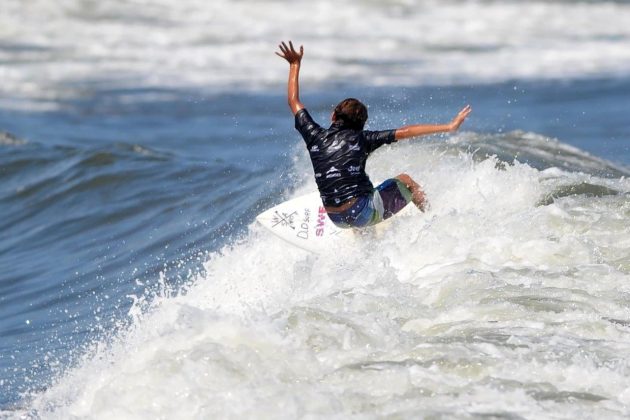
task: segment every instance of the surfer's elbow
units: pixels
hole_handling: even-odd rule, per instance
[[[289,98],[288,103],[288,105],[291,111],[294,115],[301,110],[304,109],[304,105],[298,100],[292,99],[294,98]]]

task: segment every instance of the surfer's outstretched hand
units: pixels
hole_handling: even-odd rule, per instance
[[[472,109],[470,105],[468,105],[462,109],[452,121],[449,125],[450,132],[451,131],[456,131],[461,125],[472,111]]]
[[[303,46],[300,45],[299,52],[296,51],[291,41],[289,41],[289,45],[288,47],[284,41],[279,46],[281,53],[275,51],[275,54],[285,59],[290,64],[300,64],[301,60],[303,56],[304,52]]]

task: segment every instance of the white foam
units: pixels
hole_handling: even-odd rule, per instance
[[[372,177],[379,180],[404,170],[424,185],[432,205],[430,213],[411,212],[394,220],[386,236],[367,235],[358,247],[339,243],[319,257],[287,245],[253,225],[245,240],[211,256],[205,264],[207,274],[198,278],[185,296],[157,298],[151,312],[137,316],[132,328],[111,345],[102,348],[46,391],[36,396],[31,407],[44,418],[260,418],[383,416],[421,417],[431,415],[463,416],[494,413],[528,416],[619,418],[629,414],[630,367],[621,355],[630,353],[630,331],[625,324],[630,316],[623,296],[629,296],[630,202],[622,195],[594,199],[582,196],[568,197],[545,206],[536,206],[542,195],[571,180],[578,183],[586,176],[557,170],[540,172],[520,163],[501,169],[492,158],[476,163],[472,155],[447,153],[431,144],[415,142],[378,150],[370,160]],[[605,182],[628,194],[629,180],[590,180]],[[310,179],[302,189],[314,187]],[[301,150],[297,166],[306,155]]]
[[[81,95],[100,86],[111,88],[182,88],[218,90],[251,89],[284,86],[287,64],[273,54],[278,42],[291,38],[307,47],[302,77],[306,85],[349,81],[371,85],[418,85],[444,83],[494,82],[518,78],[561,78],[626,74],[630,69],[630,51],[627,47],[630,31],[625,18],[630,14],[630,5],[624,2],[470,2],[406,1],[386,2],[364,1],[339,3],[331,0],[287,3],[274,1],[184,0],[86,2],[78,0],[46,1],[3,0],[0,21],[3,36],[0,51],[3,107],[24,106],[23,100],[34,100],[39,106],[51,107],[57,99]]]

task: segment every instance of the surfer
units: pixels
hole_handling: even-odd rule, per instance
[[[386,180],[375,188],[365,172],[365,166],[368,155],[382,145],[408,138],[457,130],[471,112],[471,106],[464,107],[449,124],[437,125],[409,125],[397,129],[381,131],[362,130],[368,117],[367,108],[358,99],[348,98],[338,104],[331,115],[332,125],[327,129],[321,127],[312,118],[299,98],[299,73],[304,50],[301,45],[297,52],[290,40],[288,45],[283,41],[279,46],[280,52],[275,52],[290,64],[288,84],[288,104],[295,118],[295,126],[304,139],[314,168],[315,178],[325,210],[334,224],[342,228],[363,227],[376,224],[396,214],[410,202],[414,203],[419,210],[424,211],[427,204],[423,189],[407,174],[403,173]]]

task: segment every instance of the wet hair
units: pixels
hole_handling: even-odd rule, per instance
[[[368,117],[368,114],[366,106],[358,100],[354,98],[347,98],[342,101],[336,106],[333,114],[336,121],[341,121],[349,128],[357,130],[362,130]]]

